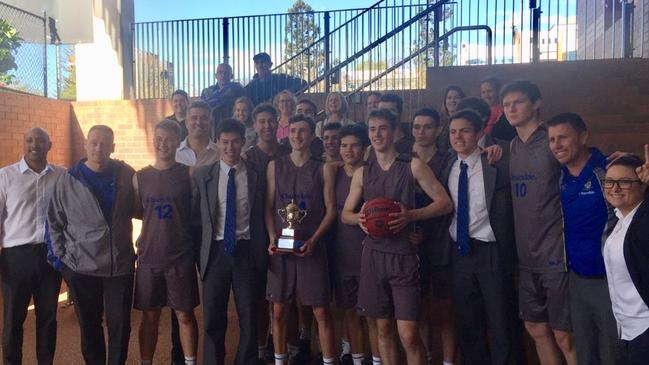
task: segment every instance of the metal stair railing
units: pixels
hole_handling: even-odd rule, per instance
[[[357,59],[366,54],[396,35],[430,14],[432,12],[437,10],[451,2],[451,0],[441,0],[437,2],[429,5],[423,10],[405,22],[374,41],[370,44],[330,69],[326,71],[315,79],[307,83],[307,85],[297,92],[298,94],[305,92],[319,83],[326,80]]]

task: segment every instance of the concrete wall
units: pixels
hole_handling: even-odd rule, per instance
[[[625,60],[602,60],[510,65],[481,66],[429,69],[427,76],[428,89],[423,99],[435,106],[440,105],[445,87],[451,84],[460,85],[468,95],[479,96],[479,81],[490,74],[496,76],[505,82],[516,79],[529,79],[539,86],[543,95],[542,118],[547,119],[556,114],[569,111],[579,113],[587,123],[591,132],[591,142],[607,151],[622,150],[640,152],[644,143],[649,143],[649,59],[627,59]]]
[[[577,0],[578,48],[578,59],[596,59],[616,57],[621,57],[622,29],[621,5],[619,0]],[[649,0],[625,0],[634,4],[632,36],[633,40],[633,57],[649,57]],[[616,3],[615,12],[612,11],[611,3]],[[605,4],[609,5],[610,11],[606,11]],[[615,19],[614,25],[609,24]],[[615,38],[615,43],[611,40]]]
[[[118,100],[131,97],[132,87],[132,33],[129,26],[134,20],[134,7],[133,0],[93,0],[93,42],[75,45],[77,92],[77,100],[81,101],[98,100]]]

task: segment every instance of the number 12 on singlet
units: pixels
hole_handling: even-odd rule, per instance
[[[172,205],[168,204],[161,204],[163,205],[158,205],[154,208],[156,212],[158,219],[172,219],[173,215],[173,210]]]
[[[516,197],[525,197],[527,194],[527,187],[526,183],[515,183],[514,185],[515,189],[515,193]]]

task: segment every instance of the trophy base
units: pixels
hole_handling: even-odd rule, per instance
[[[298,252],[302,245],[302,241],[298,240],[293,237],[283,237],[278,238],[277,247],[277,252],[284,253],[293,253]]]

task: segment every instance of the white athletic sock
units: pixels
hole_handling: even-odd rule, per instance
[[[362,363],[365,357],[365,354],[363,353],[356,353],[352,354],[353,365],[362,365]]]
[[[274,355],[275,361],[275,365],[286,365],[287,357],[287,355],[285,354],[279,354],[275,353]]]
[[[378,357],[372,356],[372,364],[375,365],[382,365],[382,361],[380,357]]]
[[[427,363],[429,365],[433,365],[433,353],[429,351],[429,352],[426,353],[426,357]]]
[[[264,346],[258,346],[258,357],[259,359],[263,359],[267,348],[264,344]]]
[[[299,339],[302,340],[311,340],[311,329],[307,327],[304,327],[300,329]]]
[[[334,365],[335,363],[335,358],[331,357],[323,357],[323,365]]]
[[[350,354],[351,352],[351,342],[343,338],[341,338],[341,342],[342,352],[341,356],[343,355]]]
[[[197,359],[194,355],[194,357],[190,357],[186,356],[184,357],[185,361],[185,365],[196,365],[197,363]]]
[[[454,365],[454,363],[452,362],[443,361],[443,364],[441,365]]]
[[[140,365],[152,365],[152,360],[147,360],[141,359],[140,361]]]

